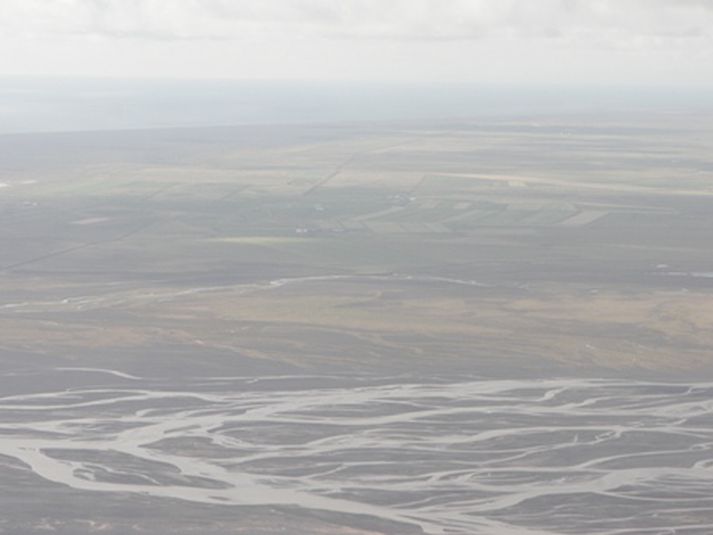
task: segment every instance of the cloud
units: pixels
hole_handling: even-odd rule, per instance
[[[256,35],[274,35],[331,39],[444,40],[509,39],[556,39],[618,45],[644,38],[669,39],[710,38],[713,33],[713,2],[705,0],[352,0],[3,0],[0,6],[0,31],[37,38],[57,36],[158,39],[194,39],[237,40]]]
[[[17,52],[0,56],[0,74],[110,76],[341,80],[489,81],[496,83],[642,83],[713,84],[713,0],[0,0],[0,46]]]

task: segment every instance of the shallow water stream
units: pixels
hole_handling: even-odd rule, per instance
[[[713,384],[666,384],[609,380],[431,380],[324,377],[205,378],[179,384],[138,378],[109,370],[63,370],[62,374],[92,375],[97,385],[0,398],[0,452],[48,481],[92,492],[125,492],[231,506],[250,505],[295,506],[341,514],[360,514],[418,526],[427,534],[701,534],[713,533]]]

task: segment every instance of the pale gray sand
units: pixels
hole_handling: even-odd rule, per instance
[[[63,374],[92,375],[98,385],[0,398],[0,455],[12,460],[3,470],[30,470],[47,482],[93,493],[123,493],[228,507],[255,506],[297,507],[342,516],[364,515],[388,522],[415,526],[430,534],[545,534],[572,533],[593,535],[711,533],[713,519],[713,383],[671,384],[617,380],[421,380],[299,376],[252,378],[206,378],[180,384],[163,384],[108,370],[63,370]]]

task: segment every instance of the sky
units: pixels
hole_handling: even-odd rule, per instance
[[[148,78],[392,82],[413,82],[558,86],[666,85],[701,88],[713,85],[713,0],[0,0],[0,76]]]

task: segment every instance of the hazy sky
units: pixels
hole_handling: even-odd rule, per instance
[[[0,0],[0,75],[86,75],[95,76],[386,81],[408,82],[418,80],[453,82],[588,84],[667,84],[695,86],[713,85],[713,0]]]

